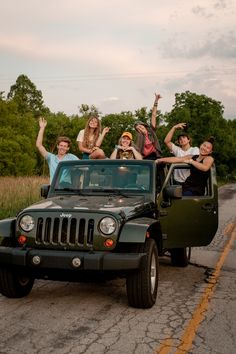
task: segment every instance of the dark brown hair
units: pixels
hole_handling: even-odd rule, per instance
[[[205,141],[206,141],[212,144],[212,150],[214,147],[215,138],[212,136],[208,137]]]
[[[179,141],[180,137],[187,137],[189,139],[189,143],[191,146],[192,142],[192,141],[188,133],[183,133],[185,132],[181,133],[180,133],[177,138],[178,143],[179,145]]]

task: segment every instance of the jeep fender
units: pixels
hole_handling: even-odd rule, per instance
[[[144,243],[147,236],[147,231],[150,231],[150,227],[152,229],[151,236],[153,239],[153,229],[157,230],[156,231],[155,234],[155,238],[159,237],[157,231],[160,230],[160,226],[157,220],[151,218],[147,218],[143,217],[145,218],[140,218],[131,220],[127,222],[126,222],[121,231],[119,239],[119,242],[128,243]]]
[[[3,238],[15,236],[15,232],[16,218],[10,218],[6,219],[0,220],[0,240],[2,241]]]

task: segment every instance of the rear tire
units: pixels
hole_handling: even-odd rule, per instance
[[[137,253],[146,253],[146,257],[144,258],[140,269],[127,275],[126,281],[126,285],[128,301],[130,306],[137,308],[151,308],[155,304],[157,295],[158,281],[158,251],[156,243],[153,239],[147,239],[145,244],[141,244],[136,246],[133,250]]]
[[[186,247],[182,248],[176,248],[170,249],[171,258],[171,262],[173,266],[180,267],[185,267],[188,265],[190,256],[189,255]]]
[[[6,267],[1,267],[0,270],[0,293],[5,296],[9,298],[20,298],[28,295],[32,289],[34,282],[34,280],[35,279],[23,272]]]

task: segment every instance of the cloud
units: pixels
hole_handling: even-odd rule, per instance
[[[107,73],[110,71],[115,72],[119,69],[119,72],[127,72],[127,67],[129,72],[140,71],[140,64],[137,55],[137,49],[132,48],[126,43],[122,44],[111,42],[105,39],[102,43],[95,40],[88,41],[86,40],[81,40],[77,42],[69,40],[66,42],[61,42],[58,38],[52,45],[50,41],[42,41],[31,35],[21,36],[17,35],[6,38],[2,35],[0,35],[0,51],[7,51],[15,55],[18,55],[36,60],[63,62],[67,61],[71,63],[76,63],[81,66],[91,64],[96,66],[96,71],[100,68],[106,68]]]
[[[209,12],[209,10],[205,8],[200,6],[195,6],[197,7],[193,7],[192,10],[193,14],[202,16],[203,17],[208,18],[213,16],[213,13],[211,12]]]
[[[225,34],[218,36],[219,37],[214,39],[215,35],[209,35],[208,38],[200,38],[192,44],[188,42],[184,42],[180,40],[169,39],[167,42],[163,43],[160,47],[163,57],[168,58],[185,58],[194,59],[206,56],[209,56],[215,59],[218,58],[227,58],[232,59],[236,57],[236,33],[231,31]]]
[[[214,8],[217,9],[222,10],[220,9],[225,9],[231,2],[232,1],[222,0],[217,0],[214,4]]]
[[[217,15],[220,10],[221,16],[223,10],[230,10],[232,7],[232,1],[224,0],[217,0],[216,2],[210,3],[207,6],[205,1],[203,2],[204,6],[198,5],[192,7],[192,13],[197,16],[208,18],[212,17]]]
[[[114,96],[109,97],[105,98],[102,100],[105,102],[115,102],[119,101],[119,98]]]

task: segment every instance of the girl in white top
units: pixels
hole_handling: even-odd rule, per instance
[[[82,158],[85,159],[104,159],[105,155],[103,151],[100,147],[105,136],[109,131],[110,129],[109,127],[105,127],[101,134],[101,125],[100,121],[98,117],[94,115],[92,115],[88,120],[85,129],[81,130],[78,135],[76,140],[77,140],[78,145],[79,149],[83,154]]]

